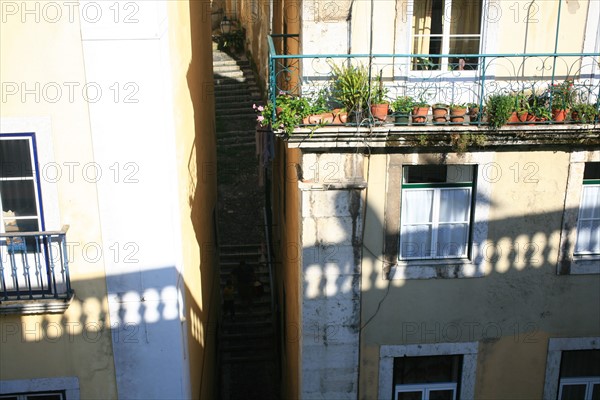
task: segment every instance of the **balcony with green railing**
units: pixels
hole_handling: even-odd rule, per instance
[[[600,53],[462,54],[290,54],[289,48],[299,48],[298,35],[270,35],[268,39],[269,51],[268,104],[264,107],[256,108],[259,125],[272,130],[289,141],[308,140],[314,142],[346,141],[349,146],[355,146],[355,138],[368,137],[370,145],[422,145],[435,142],[435,134],[448,143],[458,134],[469,135],[468,142],[473,145],[486,141],[498,144],[522,141],[524,136],[538,140],[552,139],[553,144],[581,143],[591,145],[598,145],[600,98]]]

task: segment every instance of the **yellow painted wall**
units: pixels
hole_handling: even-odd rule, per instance
[[[21,99],[21,91],[16,95],[9,95],[4,91],[0,111],[0,118],[15,117],[21,118],[40,117],[50,118],[54,161],[63,167],[62,176],[57,185],[61,224],[70,224],[66,241],[79,245],[70,264],[71,280],[76,296],[64,315],[16,316],[0,316],[2,332],[11,333],[1,338],[0,380],[74,376],[79,378],[81,398],[116,398],[117,394],[103,262],[87,262],[80,250],[87,243],[102,243],[96,189],[95,185],[82,179],[81,168],[70,182],[64,162],[84,165],[94,159],[89,124],[88,105],[80,91],[85,81],[79,22],[76,13],[72,22],[65,16],[56,24],[43,17],[36,21],[34,15],[4,15],[0,29],[0,79],[3,85],[15,83],[40,95],[30,94]],[[72,82],[80,84],[70,100],[68,85]],[[63,91],[57,100],[57,92],[44,91],[44,85],[49,90],[57,84]],[[9,2],[20,7],[20,3],[1,1],[0,8],[5,11]],[[50,2],[37,2],[40,11]],[[40,89],[36,90],[36,81]]]
[[[387,155],[371,155],[362,266],[362,321],[372,320],[361,332],[360,381],[360,398],[367,399],[377,395],[379,374],[379,349],[381,345],[398,345],[424,343],[479,342],[476,398],[541,398],[544,382],[548,337],[596,337],[599,331],[600,275],[557,276],[557,261],[570,154],[565,152],[525,152],[498,152],[478,168],[488,168],[487,177],[492,181],[490,198],[485,200],[490,206],[487,240],[492,245],[483,265],[487,275],[480,278],[387,280],[383,275],[383,253],[382,218],[386,200]],[[405,155],[406,162],[440,162],[438,154]],[[468,156],[449,154],[446,161],[453,163],[470,162]]]
[[[174,130],[177,134],[176,143],[180,218],[184,269],[186,312],[189,356],[189,364],[193,398],[215,399],[216,365],[215,346],[217,319],[220,302],[216,270],[216,255],[213,213],[216,202],[216,153],[212,67],[212,48],[210,36],[210,25],[204,17],[207,2],[179,2],[169,2],[171,63],[172,67],[173,95]]]
[[[197,2],[168,2],[171,29],[169,35],[172,72],[174,109],[178,110],[175,122],[179,201],[185,288],[185,293],[190,375],[192,387],[192,398],[213,399],[216,395],[216,342],[216,324],[220,301],[217,268],[213,212],[216,202],[216,152],[212,65],[212,49],[210,37],[210,24],[204,17],[207,2]]]

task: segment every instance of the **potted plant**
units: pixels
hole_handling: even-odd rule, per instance
[[[533,106],[531,106],[529,111],[534,117],[534,121],[537,122],[543,122],[551,119],[551,114],[550,112],[546,106],[542,104],[537,104]]]
[[[478,103],[467,103],[466,105],[468,108],[468,113],[470,122],[476,122],[480,121],[481,117],[480,106]]]
[[[395,122],[401,124],[408,124],[409,116],[413,107],[413,101],[412,97],[408,96],[403,96],[395,99],[390,105],[395,117]]]
[[[447,104],[441,103],[436,103],[432,105],[432,118],[434,122],[435,123],[440,124],[445,123],[447,122],[448,106]]]
[[[383,122],[387,117],[389,110],[389,103],[386,99],[388,89],[383,86],[383,80],[382,82],[381,71],[379,77],[375,81],[375,85],[373,85],[370,95],[370,110],[373,117]]]
[[[508,95],[499,94],[497,95],[493,95],[488,98],[486,105],[489,126],[496,129],[507,123],[514,109],[514,100],[512,96]]]
[[[563,83],[555,84],[550,87],[550,93],[549,93],[552,109],[552,119],[556,122],[564,122],[573,103],[574,94],[573,87],[573,80],[565,80]]]
[[[303,124],[321,124],[334,123],[336,115],[341,114],[341,110],[335,110],[335,116],[329,105],[331,98],[330,88],[326,86],[321,88],[317,91],[314,91],[306,96],[308,103],[308,109],[309,115],[302,120]]]
[[[464,121],[464,117],[467,111],[467,106],[461,103],[453,103],[451,104],[450,105],[450,121],[453,123],[463,123]]]
[[[412,122],[414,123],[425,124],[427,116],[430,107],[429,104],[421,100],[413,103],[412,115]]]
[[[335,100],[340,103],[349,115],[352,115],[353,122],[360,123],[363,117],[363,113],[367,108],[367,100],[369,96],[369,86],[368,71],[362,66],[355,66],[349,65],[339,66],[332,63],[332,76],[333,80],[332,91],[332,95]]]
[[[587,123],[593,123],[597,116],[597,110],[595,106],[591,104],[583,103],[574,103],[571,109],[571,118],[574,122]]]
[[[265,107],[253,105],[253,109],[258,113],[257,122],[263,127],[269,126],[275,130],[283,130],[288,136],[292,134],[296,126],[300,125],[305,117],[311,114],[311,108],[308,99],[281,92],[276,98],[275,104],[269,102]],[[273,112],[275,107],[275,113]]]

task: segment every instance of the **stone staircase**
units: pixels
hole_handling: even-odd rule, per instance
[[[264,292],[259,298],[255,297],[251,307],[246,307],[237,295],[235,304],[236,312],[235,321],[222,315],[219,332],[220,398],[224,400],[245,399],[258,399],[273,400],[279,398],[279,382],[277,342],[275,335],[269,271],[262,244],[265,240],[263,215],[264,199],[264,189],[258,186],[258,163],[255,152],[255,130],[257,113],[252,109],[253,104],[261,104],[260,94],[251,67],[247,60],[239,60],[213,47],[213,63],[215,91],[218,173],[220,268],[220,282],[222,290],[233,270],[242,260],[254,267],[256,278],[263,283]]]
[[[231,277],[231,273],[238,264],[242,260],[253,267],[257,279],[263,284],[264,293],[258,297],[254,297],[252,304],[249,308],[237,296],[235,303],[236,314],[234,319],[222,316],[220,339],[221,385],[221,399],[277,399],[279,376],[278,372],[277,345],[275,338],[269,271],[261,245],[221,245],[220,250],[220,271],[221,289],[225,286],[226,280]]]
[[[247,59],[237,60],[223,52],[213,49],[213,69],[215,89],[215,100],[217,124],[217,144],[231,147],[248,146],[254,146],[254,134],[257,115],[251,106],[255,104],[261,104],[260,92],[256,83],[253,72]]]

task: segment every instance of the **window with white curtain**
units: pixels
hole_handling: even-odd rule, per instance
[[[463,258],[468,257],[471,219],[472,199],[474,183],[474,166],[466,165],[415,165],[403,167],[403,174],[401,204],[401,216],[400,247],[399,258],[404,260],[419,259]]]
[[[591,254],[595,255],[600,254],[600,162],[589,162],[585,164],[582,193],[577,225],[577,236],[575,250],[575,255],[584,255]]]
[[[475,55],[480,53],[482,10],[483,0],[413,0],[412,31],[412,54],[433,55],[428,57],[415,57],[412,62],[413,70],[477,70],[478,57],[467,57],[471,54]],[[441,54],[446,55],[456,54],[464,56],[452,57],[434,57]]]

